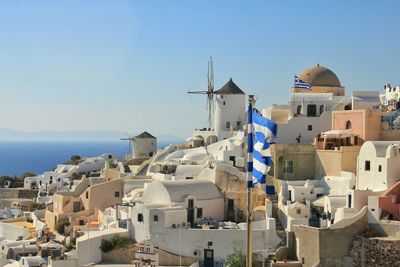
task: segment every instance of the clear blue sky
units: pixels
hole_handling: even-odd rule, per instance
[[[125,1],[121,0],[71,1],[12,0],[0,2],[0,127],[22,130],[116,130],[135,132],[147,130],[155,134],[171,134],[186,138],[194,128],[206,126],[205,97],[187,95],[186,91],[206,88],[207,59],[212,54],[215,64],[215,83],[217,90],[231,77],[246,93],[258,95],[258,107],[265,107],[275,103],[286,103],[294,75],[318,62],[336,73],[349,94],[351,90],[382,90],[384,83],[400,84],[400,20],[398,15],[400,1],[164,1]]]

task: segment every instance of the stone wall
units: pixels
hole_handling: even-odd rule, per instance
[[[296,249],[298,258],[304,267],[320,266],[329,267],[337,267],[348,266],[349,251],[355,235],[359,235],[367,229],[367,217],[366,208],[365,208],[352,218],[345,219],[335,224],[328,228],[323,229],[300,225],[293,226],[296,240]]]
[[[360,236],[356,236],[353,242],[353,246],[351,250],[351,254],[353,258],[353,266],[359,266],[361,267],[366,266],[376,267],[385,266],[399,266],[400,260],[400,238],[388,237],[378,237],[368,238]]]
[[[102,261],[109,263],[118,264],[129,264],[133,261],[135,257],[134,258],[136,248],[134,246],[124,249],[117,248],[105,253],[106,252],[102,252]]]
[[[37,190],[33,190],[20,188],[0,188],[0,209],[2,209],[6,207],[9,207],[13,202],[19,200],[17,199],[31,200],[37,197],[38,192]]]
[[[227,220],[231,219],[228,215],[228,199],[232,199],[234,202],[234,220],[239,222],[246,221],[247,199],[247,192],[246,181],[242,178],[223,170],[217,169],[216,172],[215,183],[224,196],[225,203],[224,212],[224,219]],[[264,206],[266,194],[263,189],[255,187],[253,190],[253,208],[260,206]]]

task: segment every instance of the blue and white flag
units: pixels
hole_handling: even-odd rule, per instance
[[[272,140],[277,134],[277,124],[273,121],[266,118],[262,116],[256,112],[253,112],[254,143],[253,162],[253,178],[260,183],[265,183],[265,177],[269,170],[272,165],[272,160],[270,150],[270,144]]]
[[[311,89],[311,85],[310,84],[305,82],[302,80],[297,76],[295,76],[294,83],[294,87],[296,88]]]

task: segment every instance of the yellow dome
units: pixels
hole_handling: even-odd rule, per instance
[[[300,74],[299,77],[302,80],[306,82],[312,86],[336,87],[341,87],[340,81],[335,73],[329,69],[321,66],[318,63],[317,65],[307,69]]]

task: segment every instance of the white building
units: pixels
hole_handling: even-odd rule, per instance
[[[308,205],[301,203],[296,201],[296,202],[285,205],[282,205],[278,213],[279,219],[283,227],[288,231],[293,231],[293,226],[296,225],[307,225],[309,224],[310,214],[311,214],[310,209],[310,203],[308,200],[307,203]]]
[[[381,102],[389,107],[389,110],[394,110],[398,109],[398,103],[400,99],[400,86],[393,86],[389,83],[384,86],[384,94],[381,95]]]
[[[149,158],[156,154],[157,150],[157,138],[146,131],[132,138],[133,144],[133,158]]]
[[[242,131],[245,124],[245,93],[230,79],[222,88],[214,92],[215,96],[214,129],[209,129],[205,128],[195,131],[192,135],[191,140],[200,145],[208,145],[227,138],[234,136],[237,131]]]
[[[216,133],[227,131],[238,131],[243,130],[243,126],[245,125],[245,93],[233,82],[231,78],[222,88],[214,92],[216,96],[215,117],[215,121],[214,125]]]
[[[148,267],[146,266],[153,267],[158,267],[159,265],[159,259],[158,255],[155,251],[154,246],[150,244],[140,244],[135,252],[135,258],[132,264],[133,264],[134,267]]]
[[[105,166],[105,162],[115,160],[115,158],[112,154],[105,153],[100,156],[83,159],[83,161],[76,165],[68,164],[58,164],[54,171],[47,171],[40,175],[29,177],[24,178],[24,189],[38,189],[41,191],[49,191],[55,189],[59,191],[63,191],[68,189],[70,181],[69,178],[75,173],[86,173],[97,172],[101,170]]]
[[[319,133],[331,130],[331,126],[332,111],[337,110],[349,110],[363,108],[371,108],[376,105],[380,104],[379,92],[359,91],[355,91],[352,96],[345,96],[345,90],[335,73],[328,69],[323,67],[319,64],[306,70],[299,75],[300,79],[311,85],[310,90],[292,87],[292,94],[288,104],[276,105],[262,110],[262,115],[277,122],[279,131],[275,141],[277,143],[312,143],[314,136]]]
[[[118,206],[116,211],[108,209],[104,217],[107,221],[102,227],[107,228],[122,224],[116,221],[125,221],[131,234],[131,238],[141,243],[149,242],[160,249],[176,255],[180,255],[188,257],[203,258],[205,249],[214,250],[215,259],[224,259],[227,255],[234,253],[236,249],[244,251],[246,246],[245,238],[246,232],[246,225],[222,221],[224,217],[224,201],[223,196],[213,182],[206,180],[198,179],[196,180],[174,181],[154,181],[146,185],[143,192],[137,191],[136,201],[130,206]],[[276,235],[275,219],[265,216],[254,223],[254,249],[265,251],[266,253],[274,251],[279,241]]]
[[[375,192],[380,191],[387,190],[397,182],[400,181],[400,166],[399,162],[400,158],[400,141],[368,141],[363,144],[358,157],[357,168],[357,182],[356,189],[363,190],[371,190]]]

